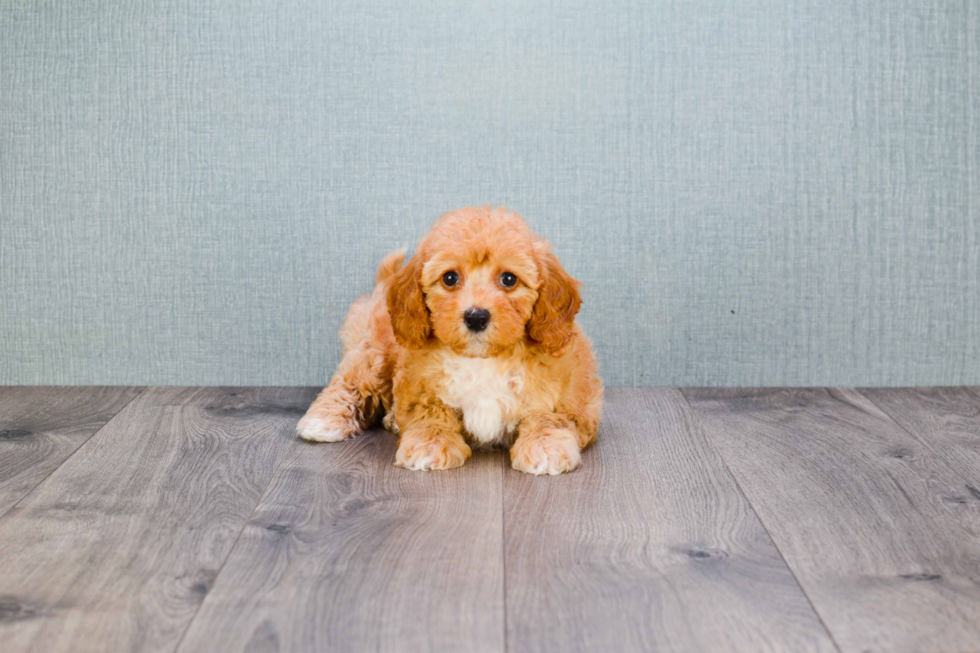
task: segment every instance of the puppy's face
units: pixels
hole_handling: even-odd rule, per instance
[[[578,283],[563,270],[545,242],[533,235],[519,216],[502,210],[464,209],[444,215],[420,245],[416,254],[392,280],[388,293],[388,307],[396,337],[407,348],[420,348],[432,337],[461,354],[472,356],[493,356],[527,338],[538,343],[554,353],[567,342],[579,304]]]
[[[521,238],[493,234],[501,237],[459,243],[455,248],[439,249],[422,267],[421,282],[435,337],[458,353],[479,356],[486,356],[510,347],[524,338],[526,326],[538,296],[539,278],[530,243]]]

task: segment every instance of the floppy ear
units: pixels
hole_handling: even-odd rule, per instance
[[[538,254],[538,264],[542,281],[538,290],[539,294],[526,328],[528,336],[551,354],[556,355],[565,347],[571,337],[575,316],[579,310],[581,303],[579,288],[580,284],[565,271],[556,257],[542,247]]]
[[[390,277],[386,298],[389,315],[394,334],[399,343],[409,349],[421,349],[432,332],[429,312],[425,302],[420,280],[422,266],[419,255],[416,253],[403,268]]]

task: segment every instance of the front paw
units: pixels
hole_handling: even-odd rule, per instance
[[[308,414],[297,423],[297,432],[300,437],[308,441],[317,442],[336,442],[353,437],[359,432],[359,426],[355,421],[335,415],[330,415],[319,417]]]
[[[569,429],[549,429],[545,431],[521,434],[511,448],[512,467],[516,470],[534,475],[556,475],[573,470],[579,466],[581,458],[576,436]]]
[[[397,450],[395,465],[417,471],[440,470],[450,469],[461,466],[471,454],[471,449],[458,434],[432,432],[430,433],[409,433],[402,437]]]

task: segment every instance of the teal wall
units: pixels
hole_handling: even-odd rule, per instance
[[[980,384],[980,9],[976,3],[917,0],[690,2],[327,2],[308,0],[94,0],[87,2],[5,0],[0,12],[0,383],[171,384],[319,384],[327,380],[340,352],[336,334],[349,302],[370,287],[377,261],[389,250],[414,244],[440,212],[471,204],[504,204],[524,214],[586,286],[581,322],[594,341],[609,385]]]

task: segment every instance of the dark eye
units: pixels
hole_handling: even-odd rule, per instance
[[[503,272],[500,277],[500,283],[505,287],[509,288],[514,287],[517,281],[517,277],[512,273],[508,272]]]
[[[454,271],[446,271],[442,277],[442,280],[445,285],[451,287],[457,284],[459,279],[458,274]]]

